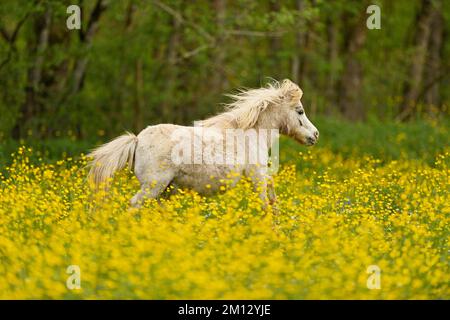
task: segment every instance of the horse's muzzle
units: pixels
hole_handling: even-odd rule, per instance
[[[317,140],[316,139],[312,137],[308,137],[306,140],[308,146],[311,146],[315,144]]]

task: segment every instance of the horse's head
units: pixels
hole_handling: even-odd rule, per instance
[[[310,121],[307,117],[303,106],[301,100],[303,93],[299,86],[287,79],[284,79],[280,86],[281,98],[281,105],[277,107],[278,116],[280,120],[280,128],[282,133],[294,138],[297,141],[308,146],[314,145],[317,141],[319,137],[319,132],[315,126]]]
[[[281,133],[292,137],[301,143],[309,146],[313,145],[317,142],[319,135],[317,128],[312,124],[306,116],[301,100],[303,93],[299,86],[287,79],[279,83],[270,83],[265,87],[257,89],[242,90],[236,94],[227,95],[234,100],[226,106],[226,112],[220,114],[200,122],[202,126],[207,127],[234,128],[244,129],[244,130],[257,127],[267,129],[280,129]]]

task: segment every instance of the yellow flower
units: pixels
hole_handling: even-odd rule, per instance
[[[141,209],[129,209],[129,200],[139,188],[138,180],[126,170],[117,174],[109,190],[95,190],[86,184],[85,156],[60,160],[54,164],[33,165],[29,159],[32,150],[21,146],[13,157],[10,165],[0,176],[0,298],[25,299],[45,298],[66,299],[70,298],[215,299],[343,299],[449,299],[448,234],[450,215],[448,188],[449,152],[437,156],[433,167],[422,161],[408,160],[385,162],[367,157],[352,156],[346,159],[325,148],[300,153],[292,152],[292,159],[304,161],[305,167],[296,166],[287,159],[274,179],[278,196],[276,207],[265,208],[250,182],[244,179],[232,188],[221,187],[222,193],[207,198],[189,190],[182,190],[168,199],[148,200]],[[370,266],[379,267],[381,290],[370,290],[367,286]],[[68,289],[67,282],[75,274],[66,272],[69,266],[79,266],[81,289]]]

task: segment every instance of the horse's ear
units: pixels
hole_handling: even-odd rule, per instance
[[[296,86],[296,84],[289,79],[287,79],[287,78],[283,80],[282,83],[282,87],[287,87]]]
[[[299,86],[290,80],[288,79],[284,79],[281,84],[281,88],[284,96],[288,98],[289,100],[294,101],[301,99],[303,93]]]

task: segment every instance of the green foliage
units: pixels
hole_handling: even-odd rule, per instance
[[[85,139],[103,129],[110,137],[125,129],[137,131],[148,123],[171,122],[186,124],[215,112],[219,103],[224,101],[221,95],[238,87],[258,87],[271,77],[276,79],[291,78],[299,82],[305,92],[304,103],[314,109],[314,114],[338,114],[345,100],[338,109],[341,78],[347,66],[349,41],[359,18],[365,18],[366,3],[359,1],[252,1],[242,0],[224,3],[217,7],[222,1],[107,1],[97,20],[91,18],[98,1],[82,2],[82,30],[68,30],[65,26],[67,1],[48,0],[39,2],[7,0],[0,5],[1,29],[11,36],[17,28],[17,37],[10,43],[7,38],[0,39],[0,88],[0,131],[2,137],[16,136],[25,137],[31,135],[41,138],[58,137],[57,132],[74,131],[77,137]],[[361,65],[362,83],[360,100],[365,109],[357,112],[386,119],[394,118],[402,101],[403,85],[408,79],[408,68],[414,60],[415,48],[411,43],[417,25],[415,20],[421,1],[376,1],[382,10],[382,30],[366,31],[366,41],[354,57]],[[440,105],[424,106],[420,112],[436,117],[449,106],[448,79],[444,76],[440,88]],[[43,18],[49,9],[51,13],[47,43],[42,47]],[[78,64],[85,59],[87,64],[78,89],[74,90],[75,76]],[[331,42],[329,31],[333,29],[336,37],[336,58],[330,59]],[[442,11],[443,20],[448,23],[449,6],[444,0]],[[442,49],[442,62],[449,56],[448,40]],[[91,39],[86,40],[91,20],[98,25],[93,30]],[[30,78],[30,74],[40,74],[35,84]],[[448,34],[448,24],[444,23],[444,35]]]
[[[365,22],[367,2],[361,1],[318,1],[306,0],[276,1],[272,0],[256,1],[147,1],[141,0],[109,1],[96,20],[93,14],[99,1],[82,1],[82,30],[67,30],[66,25],[68,1],[47,0],[35,2],[26,0],[3,0],[0,6],[0,27],[8,37],[0,38],[0,139],[25,137],[30,134],[44,138],[58,137],[57,132],[73,131],[78,138],[87,139],[103,129],[108,137],[124,130],[140,131],[147,124],[163,122],[187,124],[220,110],[219,104],[226,101],[221,95],[238,87],[258,87],[271,79],[290,78],[298,82],[305,92],[303,100],[310,115],[336,115],[345,108],[340,85],[349,61],[357,60],[360,65],[360,96],[358,100],[361,110],[354,111],[370,117],[392,119],[398,114],[411,64],[415,63],[414,33],[417,28],[416,16],[421,7],[421,0],[375,1],[381,7],[382,29],[366,31],[364,43],[354,56],[349,56],[349,40],[357,27]],[[417,109],[417,114],[439,117],[446,113],[449,100],[448,76],[438,81],[439,103],[435,105],[421,101],[423,107]],[[449,42],[445,40],[441,55],[443,73],[448,68]],[[75,77],[79,64],[87,61],[77,90]],[[450,5],[444,0],[441,11],[444,22],[448,21]],[[48,29],[43,20],[48,10],[51,16]],[[90,24],[98,26],[92,29],[92,39],[87,39]],[[444,34],[449,34],[448,23],[444,23]],[[17,29],[15,41],[7,40]],[[329,39],[332,30],[336,38],[334,43]],[[45,29],[48,33],[47,41],[42,41]],[[40,76],[33,80],[32,74]]]

